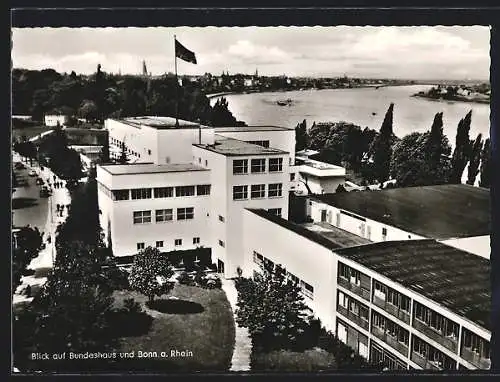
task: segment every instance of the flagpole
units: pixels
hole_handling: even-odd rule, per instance
[[[176,121],[175,126],[178,127],[179,125],[178,119],[179,95],[179,86],[177,70],[177,63],[176,44],[176,35],[174,35],[174,55],[175,69],[176,89]]]

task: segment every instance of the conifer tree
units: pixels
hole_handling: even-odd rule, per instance
[[[455,149],[454,150],[452,160],[452,167],[449,182],[455,184],[461,184],[462,175],[469,159],[470,151],[470,141],[469,134],[471,122],[472,109],[467,114],[464,118],[460,120],[457,129]]]

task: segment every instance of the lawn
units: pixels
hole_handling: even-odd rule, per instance
[[[312,349],[302,352],[295,352],[283,350],[265,353],[252,354],[252,370],[261,372],[265,371],[286,372],[307,372],[330,371],[337,369],[334,355],[322,349]]]
[[[31,126],[27,127],[19,128],[12,129],[12,139],[13,141],[24,136],[28,139],[29,139],[38,135],[46,131],[52,130],[53,128],[52,127],[42,126]]]
[[[128,291],[116,291],[114,295],[116,309],[122,307],[125,299],[134,298],[153,319],[150,327],[135,335],[123,336],[119,337],[119,352],[135,352],[134,358],[126,361],[121,367],[133,371],[163,372],[168,371],[228,371],[231,364],[235,338],[235,328],[231,308],[224,292],[219,289],[211,290],[177,284],[170,295],[179,298],[170,302],[172,309],[164,309],[169,313],[164,313],[150,309],[146,306],[147,298],[139,293]],[[157,352],[158,358],[138,358],[138,352]],[[169,357],[172,350],[191,352],[192,356]],[[161,352],[167,352],[169,358],[161,358]]]

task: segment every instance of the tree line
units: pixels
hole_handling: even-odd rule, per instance
[[[227,101],[220,100],[212,107],[200,83],[183,80],[181,86],[174,75],[167,75],[160,77],[152,77],[110,74],[102,71],[100,63],[95,73],[89,76],[78,75],[73,71],[69,74],[59,73],[52,69],[37,70],[13,69],[12,74],[12,99],[13,115],[31,115],[33,120],[42,122],[45,114],[60,114],[84,119],[88,121],[101,123],[107,118],[119,118],[146,115],[175,116],[177,111],[180,118],[212,126],[234,126],[244,124],[236,119],[228,109]],[[69,125],[77,123],[75,118],[71,118]]]
[[[415,132],[407,135],[400,139],[394,135],[393,128],[394,104],[391,103],[385,115],[381,128],[378,132],[367,127],[363,129],[355,124],[344,122],[313,124],[308,131],[306,120],[296,126],[296,147],[297,151],[307,148],[319,151],[313,158],[337,165],[341,165],[359,175],[368,183],[383,183],[390,179],[394,179],[398,187],[420,186],[444,184],[460,184],[465,170],[467,167],[467,184],[474,185],[479,174],[479,186],[489,188],[491,181],[490,138],[484,139],[481,133],[474,140],[469,137],[472,115],[472,110],[458,123],[454,151],[443,131],[443,112],[436,113],[430,130],[423,133]]]

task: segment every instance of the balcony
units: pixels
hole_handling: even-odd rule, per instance
[[[363,319],[359,316],[355,315],[354,313],[350,311],[346,308],[338,304],[337,308],[337,312],[341,313],[344,317],[355,323],[359,326],[366,330],[370,329],[369,328],[369,324],[368,321]]]
[[[441,370],[441,368],[434,362],[432,362],[428,360],[423,356],[418,353],[414,352],[412,352],[410,359],[421,367],[425,370]]]
[[[370,291],[363,288],[355,284],[351,283],[347,280],[341,277],[338,277],[337,281],[339,285],[351,291],[352,292],[368,301],[370,301]]]
[[[371,331],[375,336],[376,337],[382,340],[400,353],[406,357],[408,354],[408,346],[400,342],[394,337],[390,335],[386,332],[383,330],[379,328],[374,326]]]
[[[387,302],[383,299],[374,295],[373,298],[373,304],[383,309],[395,317],[408,324],[410,323],[410,314],[394,305]]]
[[[416,318],[413,321],[413,327],[419,331],[443,346],[452,351],[455,352],[457,351],[458,344],[457,340],[451,337],[446,337],[442,334],[428,325]]]
[[[471,349],[469,348],[463,347],[461,353],[461,357],[466,360],[480,369],[487,370],[491,369],[491,360],[480,356],[480,355]]]

